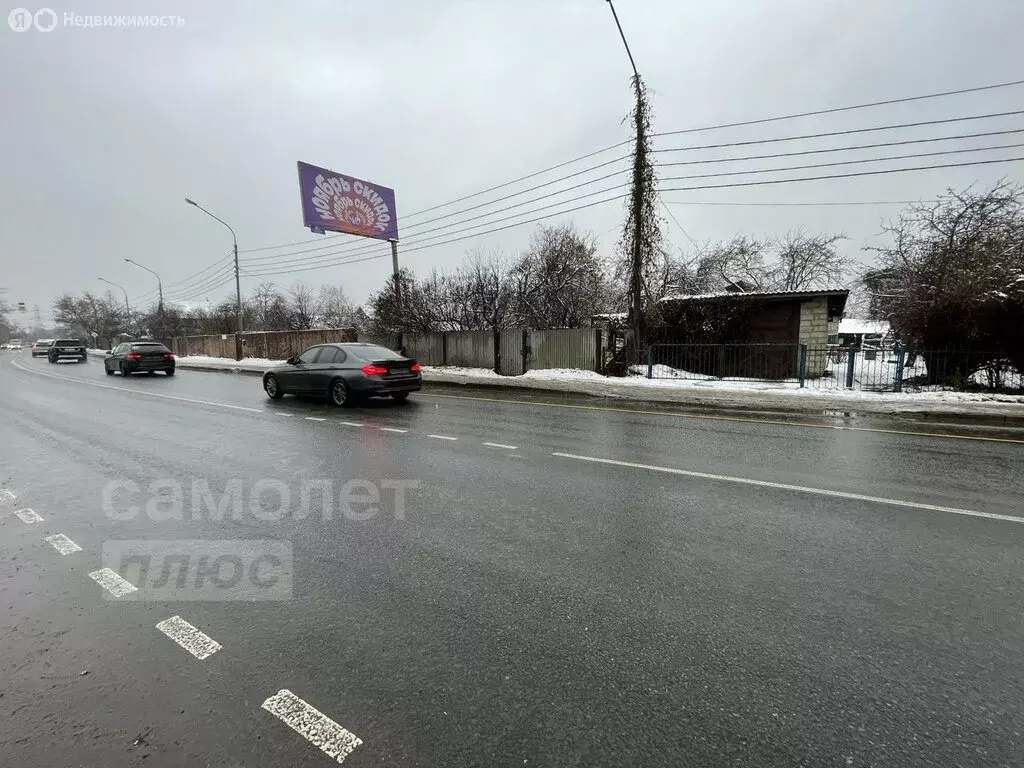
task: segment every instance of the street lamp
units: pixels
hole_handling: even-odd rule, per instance
[[[240,279],[237,238],[233,229],[229,224],[198,204],[190,198],[186,197],[185,202],[190,205],[195,207],[222,224],[231,232],[233,240],[234,267],[236,287],[236,323],[237,331],[235,336],[236,340],[236,359],[241,359],[242,309],[240,286]]]
[[[126,310],[127,324],[126,328],[130,330],[131,320],[130,309],[127,291],[121,286],[99,276],[98,280],[120,289],[124,293]]]
[[[158,274],[153,270],[129,258],[125,258],[124,260],[149,272],[157,278],[158,284],[158,292],[159,297],[158,304],[158,313],[162,315],[164,309],[163,305],[162,282]]]

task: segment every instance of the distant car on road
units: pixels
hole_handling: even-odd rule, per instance
[[[345,406],[358,399],[377,396],[389,396],[397,401],[405,400],[411,392],[420,390],[422,386],[421,366],[414,360],[384,347],[363,343],[338,343],[314,346],[267,371],[263,377],[263,385],[268,397],[279,400],[285,394],[306,394],[327,396],[334,405]]]
[[[19,339],[13,339],[9,342],[8,349],[15,350],[19,351],[23,349],[23,342]]]
[[[74,359],[80,362],[85,362],[87,359],[86,346],[83,341],[76,339],[55,339],[47,350],[47,356],[50,363],[54,364],[63,359]]]
[[[134,373],[143,372],[153,375],[161,370],[168,376],[174,376],[176,367],[174,354],[162,343],[150,341],[124,342],[113,348],[104,359],[105,373],[109,376],[117,372],[126,377]]]
[[[52,339],[39,339],[31,346],[31,354],[33,358],[48,355],[49,349],[54,340]]]

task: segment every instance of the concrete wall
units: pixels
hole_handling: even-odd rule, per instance
[[[819,378],[825,370],[828,358],[827,346],[830,327],[828,317],[828,306],[826,297],[820,297],[802,302],[800,308],[799,336],[798,340],[800,344],[807,345],[807,378]]]

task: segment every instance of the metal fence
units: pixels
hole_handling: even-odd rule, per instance
[[[634,366],[630,372],[654,379],[674,379],[711,383],[721,381],[750,382],[753,389],[759,383],[771,388],[806,388],[870,391],[918,392],[942,390],[1024,392],[1024,374],[997,353],[955,350],[911,350],[898,347],[882,348],[787,344],[656,344],[648,346],[647,366]]]

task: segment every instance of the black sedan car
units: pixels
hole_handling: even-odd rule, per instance
[[[73,359],[79,362],[85,362],[87,359],[86,342],[76,339],[56,339],[51,344],[47,350],[47,356],[50,363],[55,364],[62,360]]]
[[[263,386],[269,397],[279,399],[285,394],[326,395],[334,405],[343,406],[361,398],[389,396],[398,401],[405,400],[411,392],[420,390],[422,386],[421,367],[416,361],[384,347],[366,343],[338,343],[314,346],[266,372],[263,377]]]
[[[166,346],[158,342],[138,341],[121,343],[110,351],[104,359],[104,366],[106,375],[112,375],[117,372],[126,377],[137,372],[146,372],[151,375],[161,370],[168,376],[173,376],[175,372],[175,358],[173,354]]]

